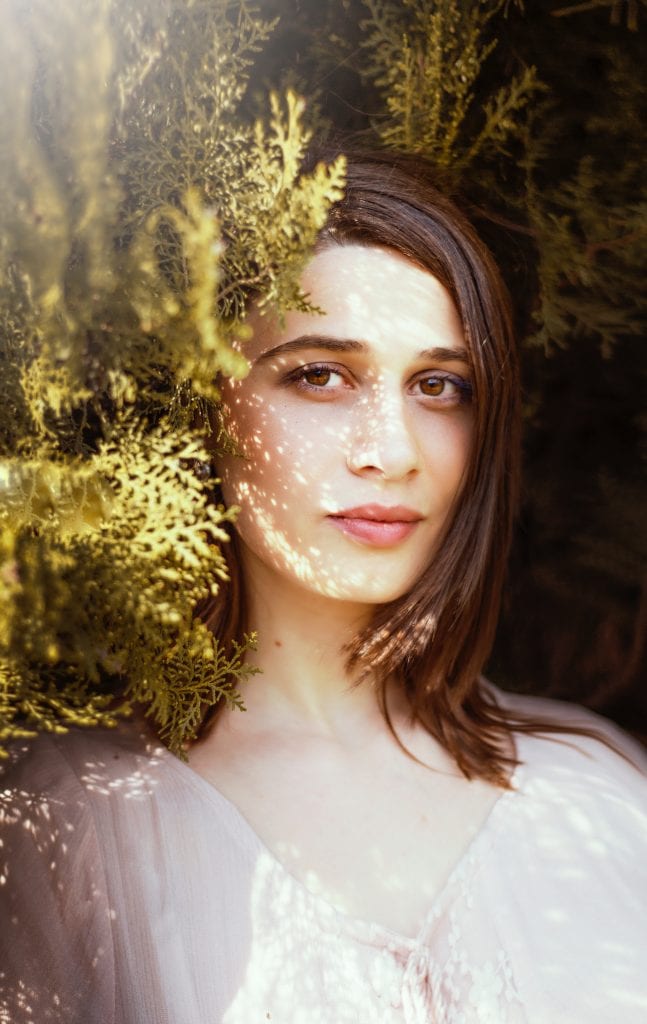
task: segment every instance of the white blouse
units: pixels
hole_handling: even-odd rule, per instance
[[[131,726],[115,731],[74,731],[62,736],[44,735],[17,750],[0,783],[0,1023],[5,1024],[487,1024],[643,1024],[647,1021],[647,779],[635,767],[597,741],[580,737],[517,737],[521,766],[429,909],[424,924],[415,940],[344,914],[300,883],[275,859],[236,808],[209,783],[159,745],[151,744]],[[512,708],[600,727],[600,721],[567,704],[500,695]],[[629,745],[634,760],[644,756]]]

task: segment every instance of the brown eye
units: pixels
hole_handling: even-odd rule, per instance
[[[324,386],[329,383],[331,376],[331,370],[325,367],[315,367],[304,372],[303,377],[308,384],[312,386]]]
[[[429,396],[438,396],[442,394],[444,390],[446,382],[444,379],[435,377],[420,379],[419,383],[422,393]]]

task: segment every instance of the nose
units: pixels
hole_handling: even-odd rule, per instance
[[[351,472],[360,475],[379,476],[386,480],[398,481],[418,472],[420,465],[420,452],[405,397],[400,393],[388,395],[384,387],[379,386],[371,397],[364,397],[358,402],[352,435],[349,440],[347,464]]]

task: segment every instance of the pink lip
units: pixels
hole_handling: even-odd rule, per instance
[[[415,529],[418,522],[423,518],[419,513],[404,506],[385,506],[370,504],[340,511],[328,516],[332,524],[355,539],[375,547],[388,547],[398,543],[408,537]]]
[[[372,521],[389,523],[396,522],[416,522],[424,518],[420,513],[402,505],[386,506],[375,504],[367,504],[367,505],[341,510],[331,515],[349,519],[360,519]]]

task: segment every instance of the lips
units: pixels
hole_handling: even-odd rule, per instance
[[[328,518],[332,525],[354,539],[374,547],[389,547],[401,542],[413,533],[417,525],[424,517],[416,511],[404,506],[386,506],[370,504],[343,510],[329,515]]]
[[[370,521],[391,523],[396,522],[415,522],[420,520],[424,517],[419,513],[402,505],[384,506],[377,504],[368,504],[366,505],[343,510],[331,515],[348,519],[361,519]]]

